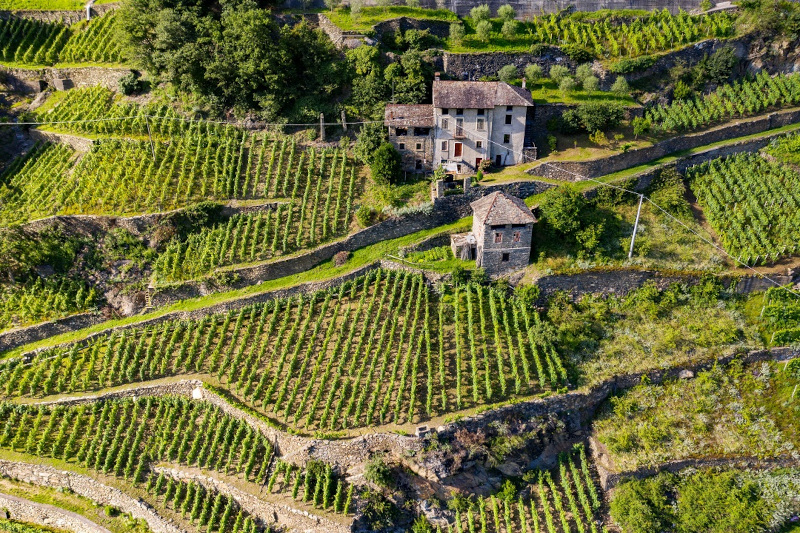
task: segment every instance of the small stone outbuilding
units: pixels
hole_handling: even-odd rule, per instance
[[[526,267],[529,262],[531,252],[533,224],[538,222],[522,199],[497,191],[471,203],[473,214],[473,225],[470,233],[451,236],[451,247],[456,258],[467,259],[475,258],[477,267],[484,269],[491,276]]]

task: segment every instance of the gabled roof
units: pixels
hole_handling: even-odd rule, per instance
[[[473,211],[473,217],[483,225],[506,224],[524,224],[537,222],[537,220],[523,201],[519,198],[497,191],[471,203],[471,207]]]
[[[411,105],[387,104],[385,110],[385,125],[395,127],[434,127],[433,107],[430,105]]]
[[[534,106],[530,92],[524,89],[510,85],[504,82],[443,81],[433,81],[433,107],[440,108],[464,108],[468,109],[485,108],[508,105],[519,106]]]

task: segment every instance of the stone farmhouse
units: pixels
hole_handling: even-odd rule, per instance
[[[451,236],[451,247],[456,258],[467,260],[476,259],[476,267],[483,268],[490,276],[525,267],[529,262],[531,251],[533,225],[537,220],[522,199],[498,191],[472,202],[473,220],[472,231],[465,234],[456,234]]]
[[[533,117],[534,103],[528,90],[500,82],[450,81],[440,80],[438,76],[433,83],[433,105],[406,105],[390,104],[386,106],[384,123],[389,129],[389,138],[401,154],[405,170],[411,172],[431,171],[441,165],[449,172],[463,174],[474,173],[485,160],[496,166],[512,165],[536,158],[536,148],[532,141],[533,132],[529,125]]]

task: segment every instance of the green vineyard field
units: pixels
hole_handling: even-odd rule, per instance
[[[169,321],[153,327],[136,328],[97,337],[84,346],[40,353],[30,364],[12,360],[0,366],[0,380],[7,398],[93,390],[180,374],[200,374],[216,380],[235,397],[280,422],[297,428],[335,430],[412,421],[472,406],[562,388],[568,375],[552,343],[536,334],[541,327],[538,315],[500,290],[471,285],[455,288],[453,294],[439,296],[416,274],[378,270],[340,287],[308,296],[277,300],[221,315],[214,315],[191,321]]]

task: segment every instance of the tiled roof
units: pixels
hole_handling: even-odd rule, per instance
[[[395,127],[434,127],[433,109],[431,105],[411,105],[387,104],[385,110],[385,125]]]
[[[473,211],[473,216],[482,224],[520,224],[533,223],[538,222],[522,199],[497,191],[471,203],[471,207]]]
[[[518,87],[512,86],[504,82],[441,81],[433,81],[433,107],[440,108],[463,108],[467,109],[486,108],[505,105],[522,106],[534,106],[530,92]]]

